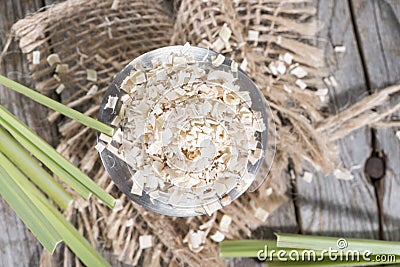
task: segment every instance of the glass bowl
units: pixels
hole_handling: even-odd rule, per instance
[[[235,178],[237,183],[232,187],[223,196],[215,194],[213,184],[207,186],[211,188],[202,188],[203,192],[207,192],[208,196],[200,199],[194,194],[192,189],[184,188],[179,189],[182,195],[179,203],[170,204],[168,200],[169,196],[168,186],[164,186],[164,190],[158,190],[156,198],[149,194],[149,191],[143,188],[141,196],[130,192],[134,182],[131,178],[137,171],[119,157],[107,149],[102,150],[99,155],[109,175],[118,188],[132,200],[147,209],[164,215],[181,217],[201,215],[207,213],[211,213],[227,204],[224,200],[234,201],[248,189],[255,190],[265,178],[273,158],[273,154],[268,147],[268,133],[275,132],[267,129],[274,126],[269,123],[270,110],[266,103],[263,95],[251,79],[240,68],[233,72],[231,67],[232,61],[228,58],[224,58],[223,63],[217,67],[211,63],[219,54],[210,50],[198,47],[191,46],[185,53],[192,55],[195,61],[203,67],[207,72],[218,70],[234,75],[234,84],[239,86],[239,91],[247,91],[251,101],[251,112],[258,112],[260,118],[267,130],[256,133],[257,147],[263,151],[258,161],[251,163],[247,161],[243,168],[247,170],[248,175]],[[118,114],[122,105],[121,97],[127,93],[121,89],[121,85],[127,76],[137,69],[152,69],[154,59],[162,58],[172,53],[178,54],[188,47],[180,46],[170,46],[157,49],[144,54],[135,59],[116,75],[104,97],[100,107],[99,120],[109,125]],[[105,108],[110,97],[118,96],[118,101],[115,109]],[[162,98],[174,88],[165,88],[166,93],[159,96]],[[193,163],[191,168],[197,169],[201,161]],[[265,169],[261,177],[257,175],[261,168]],[[184,103],[189,107],[191,103]],[[98,137],[98,142],[102,142]]]

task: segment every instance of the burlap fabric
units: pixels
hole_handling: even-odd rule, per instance
[[[67,212],[84,235],[99,249],[109,249],[123,262],[134,265],[151,266],[174,266],[184,264],[191,266],[218,266],[224,264],[218,256],[218,245],[207,237],[200,253],[191,251],[183,241],[189,230],[202,230],[209,234],[214,233],[223,214],[230,215],[233,219],[227,239],[251,237],[251,231],[264,223],[254,215],[258,207],[272,213],[285,198],[285,183],[282,174],[290,160],[299,172],[304,159],[319,169],[328,172],[334,168],[335,156],[333,141],[355,129],[382,118],[386,114],[376,114],[373,121],[366,120],[369,108],[381,104],[387,100],[389,94],[399,90],[398,86],[366,99],[364,104],[350,108],[342,114],[328,117],[319,111],[323,103],[315,92],[327,86],[322,82],[325,76],[323,52],[315,45],[315,37],[321,26],[315,21],[316,8],[311,1],[248,0],[224,1],[204,1],[196,0],[178,1],[173,19],[156,0],[87,1],[71,0],[45,9],[16,23],[13,28],[13,33],[19,41],[20,47],[30,60],[30,69],[38,91],[54,95],[54,91],[62,84],[65,88],[60,95],[62,102],[96,118],[102,96],[115,74],[134,58],[147,51],[171,44],[182,44],[188,41],[193,45],[208,47],[235,59],[239,63],[247,60],[246,70],[263,92],[272,109],[277,129],[277,152],[269,180],[255,192],[246,194],[211,217],[205,216],[185,219],[165,217],[145,210],[120,195],[101,166],[98,154],[95,148],[95,132],[54,113],[49,113],[49,120],[58,124],[62,136],[58,150],[91,176],[101,186],[118,197],[120,201],[115,210],[109,210],[95,199],[85,203],[77,198],[76,205]],[[293,63],[305,69],[308,74],[301,80],[307,84],[307,89],[301,89],[296,83],[297,78],[290,74],[290,69],[279,75],[271,73],[271,63],[281,60],[286,52],[294,56]],[[228,47],[215,46],[219,30],[226,23],[232,32]],[[46,59],[51,54],[58,54],[62,64],[68,64],[68,71],[60,74],[55,73],[55,66],[50,66]],[[153,235],[154,249],[140,250],[137,238],[144,233]],[[261,33],[256,41],[248,41],[248,30],[254,30]],[[32,64],[32,51],[40,51],[40,64]],[[87,69],[96,70],[97,81],[88,81]],[[71,263],[66,248],[65,267]],[[95,93],[92,89],[94,85],[99,88]]]

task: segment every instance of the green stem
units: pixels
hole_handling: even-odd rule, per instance
[[[18,186],[16,186],[9,174],[5,169],[3,159],[4,155],[0,161],[0,194],[17,214],[40,242],[49,252],[53,253],[58,243],[62,241],[56,230],[51,226],[46,218],[41,213],[38,208],[33,205],[33,204]]]
[[[74,227],[73,225],[66,220],[63,216],[45,197],[34,185],[27,180],[24,176],[5,156],[0,153],[0,162],[2,162],[10,175],[5,179],[10,183],[14,183],[13,188],[19,188],[29,199],[28,204],[33,204],[34,207],[38,209],[47,220],[48,224],[43,227],[43,229],[56,229],[57,233],[68,246],[86,266],[111,266],[101,256],[89,243]]]
[[[5,128],[18,140],[17,136],[23,137],[28,140],[37,148],[55,163],[61,167],[73,177],[81,183],[108,206],[113,209],[115,203],[115,199],[105,191],[92,180],[82,172],[74,165],[60,154],[51,146],[37,135],[7,110],[4,107],[0,106],[0,124]]]
[[[91,194],[90,190],[83,185],[83,184],[70,174],[62,167],[50,157],[31,142],[24,136],[19,134],[19,132],[15,130],[0,118],[0,125],[5,125],[9,127],[5,127],[16,140],[26,149],[41,162],[47,167],[57,176],[74,190],[81,196],[86,199],[90,198]]]
[[[101,122],[83,114],[60,103],[46,96],[35,91],[8,78],[4,76],[0,75],[0,84],[1,84],[15,91],[28,97],[33,100],[62,114],[91,128],[112,137],[113,132],[113,128]]]
[[[16,166],[37,185],[52,199],[63,209],[65,209],[71,204],[73,200],[71,195],[65,191],[65,189],[48,173],[42,168],[39,164],[14,138],[1,127],[0,128],[0,151],[4,153]]]

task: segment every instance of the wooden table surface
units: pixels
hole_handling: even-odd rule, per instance
[[[288,191],[289,200],[276,211],[267,221],[266,225],[254,232],[254,238],[272,238],[275,231],[307,234],[355,237],[400,241],[400,142],[395,135],[397,128],[380,128],[374,129],[365,127],[338,141],[338,146],[341,150],[339,161],[342,166],[352,171],[355,179],[348,181],[338,180],[332,175],[325,176],[311,168],[307,169],[315,174],[312,183],[306,183],[297,173],[293,179],[286,175],[291,186]],[[316,0],[318,7],[318,18],[325,24],[318,41],[325,50],[327,64],[340,85],[335,88],[330,88],[331,105],[330,110],[333,114],[368,95],[389,85],[400,82],[400,0]],[[37,266],[39,261],[42,248],[6,203],[0,198],[0,267],[21,266]],[[4,105],[48,141],[55,145],[57,141],[57,131],[54,125],[50,125],[45,118],[47,113],[44,108],[1,87],[0,92],[0,103]],[[0,49],[4,46],[11,26],[15,21],[54,1],[32,0],[0,0]],[[17,45],[13,44],[0,68],[0,73],[28,85],[32,85],[25,58],[18,49]],[[383,179],[375,180],[365,174],[365,163],[371,156],[378,157],[371,166],[373,176],[381,171],[379,158],[383,159],[385,166]],[[250,259],[228,261],[230,266],[252,266],[261,265]],[[346,53],[335,53],[333,47],[342,45],[346,47]],[[396,114],[392,119],[397,119],[400,114]],[[394,99],[392,103],[398,103],[398,99]],[[110,261],[117,265],[110,256]]]

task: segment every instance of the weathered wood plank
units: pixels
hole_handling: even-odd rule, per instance
[[[294,203],[291,197],[271,214],[264,225],[254,230],[252,234],[252,238],[257,239],[271,239],[276,240],[276,236],[273,234],[277,232],[288,233],[299,233],[299,226],[297,222]]]
[[[400,82],[400,2],[395,0],[388,0],[384,1],[378,0],[369,1],[353,0],[352,2],[357,28],[359,32],[361,46],[366,66],[368,81],[372,91],[376,91],[389,85]],[[378,194],[381,201],[382,227],[382,238],[390,240],[400,240],[400,207],[399,203],[400,199],[400,143],[395,135],[397,128],[380,128],[375,131],[376,135],[376,151],[382,151],[386,158],[386,175],[380,182]],[[396,97],[391,102],[392,105],[399,103],[400,97]],[[400,111],[395,115],[400,116]]]
[[[0,266],[8,267],[11,266],[37,266],[40,258],[41,246],[4,200],[0,199],[0,233]],[[20,118],[49,142],[54,144],[57,139],[55,138],[57,133],[56,128],[48,123],[45,118],[47,113],[46,109],[21,96],[16,94],[5,88],[0,87],[0,103]],[[42,2],[38,0],[21,1],[9,0],[0,0],[1,11],[0,12],[0,49],[2,49],[6,42],[10,28],[15,21],[36,10],[41,7]],[[13,44],[10,48],[0,69],[0,73],[29,86],[32,86],[32,82],[29,77],[29,73],[24,55],[22,55],[16,44]]]
[[[340,150],[340,156],[339,161],[341,166],[351,171],[354,176],[353,180],[349,181],[339,180],[332,174],[327,176],[309,169],[315,175],[311,184],[298,177],[303,174],[297,174],[297,207],[299,212],[301,232],[305,234],[316,234],[338,236],[374,238],[379,238],[379,228],[378,211],[373,187],[365,178],[363,172],[363,165],[370,152],[370,142],[371,138],[369,129],[363,128],[348,137],[338,141],[337,145]],[[361,62],[353,29],[349,8],[347,1],[319,1],[318,12],[318,17],[324,24],[324,29],[321,34],[321,44],[324,48],[327,62],[330,71],[340,85],[330,88],[331,101],[330,106],[332,112],[336,112],[367,95]],[[337,45],[343,45],[347,48],[345,53],[335,53],[332,48]]]

